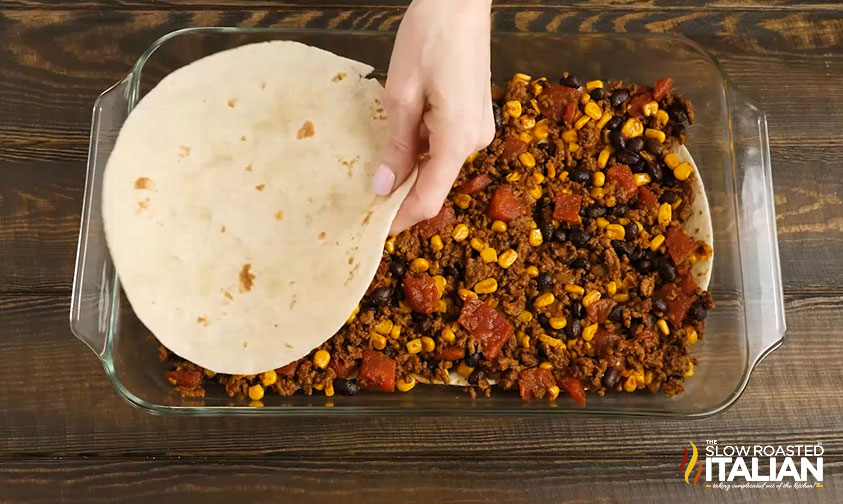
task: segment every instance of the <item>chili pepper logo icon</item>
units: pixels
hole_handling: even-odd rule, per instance
[[[693,480],[693,485],[696,487],[701,474],[702,474],[702,468],[701,463],[698,459],[698,450],[694,443],[689,441],[692,448],[692,450],[690,462],[688,461],[689,455],[687,447],[683,447],[684,453],[684,457],[680,466],[680,473],[684,473],[684,479],[686,484],[690,484],[689,478],[696,464],[697,468],[697,472]]]

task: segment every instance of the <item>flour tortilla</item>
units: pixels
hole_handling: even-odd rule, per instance
[[[201,366],[220,373],[251,374],[268,371],[303,357],[339,331],[375,275],[391,222],[414,180],[414,175],[389,197],[373,196],[370,186],[386,131],[382,85],[366,77],[373,67],[295,42],[277,41],[247,45],[205,57],[168,75],[138,103],[123,126],[106,168],[103,191],[103,215],[107,242],[123,288],[137,316],[169,350]]]

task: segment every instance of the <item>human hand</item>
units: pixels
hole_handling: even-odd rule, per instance
[[[494,121],[492,113],[490,86],[490,16],[491,0],[414,0],[408,8],[399,28],[391,57],[385,90],[386,106],[390,135],[381,157],[381,163],[373,181],[373,191],[384,196],[401,184],[417,165],[420,154],[429,152],[429,158],[421,163],[415,184],[404,201],[391,227],[390,234],[394,234],[438,213],[467,156],[488,145],[494,137]]]

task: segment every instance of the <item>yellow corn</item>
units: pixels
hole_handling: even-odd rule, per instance
[[[403,313],[411,313],[412,309],[407,305],[405,304],[403,300],[399,300],[398,307],[399,305],[399,310]]]
[[[430,238],[430,244],[431,248],[435,251],[440,251],[444,248],[443,242],[440,235],[437,234]]]
[[[639,155],[647,161],[652,163],[655,159],[653,155],[648,152],[642,150],[642,151],[639,152]]]
[[[648,128],[644,134],[646,138],[652,138],[657,140],[661,143],[664,143],[666,139],[666,136],[664,132],[656,129]]]
[[[508,228],[506,223],[502,221],[498,220],[497,220],[492,223],[491,228],[493,231],[501,233],[506,232]]]
[[[664,336],[669,335],[670,331],[667,323],[665,319],[659,319],[656,324],[659,329],[662,333]]]
[[[580,103],[584,105],[590,101],[590,95],[587,93],[583,93],[582,97],[581,95]]]
[[[315,352],[313,359],[313,364],[317,367],[321,369],[325,369],[328,365],[330,361],[331,357],[330,353],[325,350],[319,350]]]
[[[690,163],[686,162],[681,162],[673,171],[674,175],[677,180],[683,181],[687,179],[690,175],[692,171],[692,167]]]
[[[537,171],[532,174],[532,177],[536,184],[541,184],[545,181],[545,177],[542,173]]]
[[[390,254],[394,254],[395,250],[395,246],[396,240],[395,236],[393,236],[386,240],[385,245],[385,250]]]
[[[385,319],[380,322],[374,326],[374,332],[385,335],[390,333],[393,327],[393,321],[389,319]]]
[[[422,351],[422,343],[420,338],[416,338],[407,342],[406,347],[407,351],[413,354],[416,354]]]
[[[577,141],[578,139],[578,135],[576,131],[577,130],[572,129],[568,130],[567,130],[562,133],[562,138],[565,142],[572,143]]]
[[[553,364],[547,361],[545,361],[539,364],[539,368],[548,370],[552,370],[553,368]]]
[[[585,85],[586,86],[586,90],[590,92],[591,91],[598,88],[603,88],[604,86],[603,82],[600,80],[590,80],[592,81],[587,81]]]
[[[411,261],[410,266],[410,270],[416,273],[426,272],[429,268],[429,261],[424,258],[416,258]]]
[[[529,144],[532,140],[532,134],[529,132],[521,132],[518,136],[519,139],[525,143]]]
[[[689,360],[688,364],[689,366],[687,371],[683,372],[683,377],[685,378],[689,378],[693,376],[694,374],[694,363]]]
[[[417,382],[415,378],[411,376],[407,381],[403,380],[397,380],[396,384],[396,388],[401,392],[407,392],[413,389]]]
[[[323,390],[325,386],[324,383],[315,383],[317,384],[313,384],[312,387],[314,390],[321,391]]]
[[[400,337],[402,326],[398,324],[395,324],[389,334],[389,336],[393,339],[397,339]]]
[[[680,163],[678,156],[674,153],[670,153],[664,156],[664,161],[667,166],[671,169],[676,168]]]
[[[534,278],[538,276],[539,272],[537,267],[531,265],[526,268],[526,273],[530,278]]]
[[[361,306],[357,305],[349,316],[346,322],[348,324],[350,324],[356,317],[359,312]]]
[[[479,151],[475,151],[467,157],[465,163],[470,163],[475,160],[478,156],[479,155]]]
[[[458,294],[461,299],[465,301],[466,300],[470,298],[475,298],[477,297],[476,293],[470,290],[462,288],[464,289],[458,289]]]
[[[466,380],[471,375],[475,368],[469,366],[463,361],[461,361],[457,368],[457,373]]]
[[[538,336],[539,340],[552,347],[558,347],[563,344],[562,340],[547,335],[543,333]]]
[[[651,101],[643,105],[642,110],[646,117],[651,117],[657,114],[658,109],[658,103],[655,101]]]
[[[431,337],[427,336],[423,336],[421,339],[422,349],[426,352],[433,352],[435,349],[435,341]]]
[[[602,187],[605,183],[605,174],[601,171],[597,171],[592,174],[592,185],[596,187]]]
[[[534,301],[534,306],[538,308],[545,307],[551,305],[555,300],[555,295],[551,292],[546,292],[537,297]]]
[[[587,308],[596,301],[600,299],[601,294],[598,290],[593,290],[584,296],[582,300],[582,304]]]
[[[535,159],[529,152],[525,152],[519,155],[519,160],[524,167],[529,168],[534,168],[536,164]]]
[[[559,387],[555,385],[551,385],[553,386],[548,387],[547,392],[548,399],[552,401],[557,399],[559,395],[560,391]]]
[[[650,250],[654,251],[654,252],[658,250],[664,242],[665,241],[665,237],[661,234],[660,234],[652,238],[649,246]]]
[[[250,399],[254,401],[260,401],[264,396],[264,388],[260,384],[256,384],[248,387],[248,394]]]
[[[581,336],[584,341],[588,342],[592,340],[595,335],[598,328],[598,324],[594,323],[585,327],[582,331],[582,335]]]
[[[472,238],[470,241],[470,246],[475,250],[479,252],[486,248],[487,247],[486,242],[479,238]]]
[[[536,124],[533,130],[533,136],[538,140],[543,140],[548,137],[548,133],[549,129],[548,121],[546,119],[542,119]]]
[[[685,330],[687,342],[692,345],[697,343],[698,339],[698,335],[696,330],[694,328],[690,327],[686,327]]]
[[[679,196],[671,205],[672,209],[675,210],[680,206],[682,202],[682,198],[680,197]]]
[[[440,299],[437,304],[437,311],[443,313],[447,312],[448,308],[448,304],[449,300],[447,299]]]
[[[607,293],[609,296],[614,296],[617,291],[617,284],[614,280],[605,285],[607,286],[606,287]]]
[[[469,234],[469,229],[467,225],[463,224],[457,224],[454,229],[452,233],[452,237],[455,241],[460,242],[467,238]]]
[[[634,221],[636,225],[638,228],[639,232],[643,231],[644,229],[642,223],[638,221]]]
[[[627,392],[634,392],[637,388],[637,384],[634,376],[630,375],[625,381],[623,385],[623,389]]]
[[[576,152],[580,148],[579,144],[575,143],[570,143],[569,142],[568,147],[569,152]]]
[[[497,290],[498,284],[496,279],[492,278],[487,278],[476,283],[474,287],[474,292],[478,294],[488,294],[493,293]]]
[[[528,240],[531,246],[538,246],[542,244],[543,238],[540,229],[531,229]]]
[[[498,262],[499,266],[505,269],[509,268],[517,259],[518,255],[516,251],[512,249],[508,249],[502,253],[498,256]]]
[[[547,178],[555,178],[556,174],[556,169],[552,161],[547,161],[545,165],[546,172],[547,174]]]
[[[667,124],[669,120],[669,116],[667,112],[661,109],[659,109],[656,113],[656,122],[659,127],[663,127]]]
[[[205,369],[204,372],[205,376],[209,378],[213,378],[216,374],[217,373],[213,371],[208,369]]]
[[[331,383],[330,381],[325,387],[325,396],[330,397],[334,396],[335,392],[332,381]]]
[[[443,340],[449,343],[454,342],[456,338],[454,331],[451,327],[445,326],[447,327],[443,328],[440,334]]]
[[[567,324],[567,319],[564,317],[550,317],[549,322],[552,328],[556,330],[564,329]]]
[[[571,294],[579,295],[583,295],[584,291],[583,287],[573,284],[567,284],[563,287],[565,291]]]
[[[621,133],[623,137],[628,139],[640,136],[643,134],[643,125],[638,119],[634,118],[629,118],[621,128]]]
[[[530,346],[530,336],[529,336],[522,332],[519,332],[518,340],[522,347],[525,348],[529,348]]]
[[[538,106],[537,102],[535,98],[534,98],[530,100],[531,107],[538,113],[540,113],[540,110]],[[537,96],[541,93],[543,89],[540,85],[536,84],[534,84],[533,92],[535,96]]]
[[[387,342],[386,338],[382,335],[375,332],[370,334],[370,340],[374,349],[383,350],[385,347]]]
[[[611,112],[604,112],[596,124],[596,125],[598,129],[602,129],[611,118],[613,116]]]
[[[437,290],[441,296],[443,293],[447,284],[447,280],[443,276],[439,275],[435,275],[433,278]],[[385,334],[387,333],[382,333]]]
[[[567,171],[563,171],[559,174],[558,179],[562,182],[563,182],[567,180],[569,175],[569,172]]]
[[[526,116],[522,115],[519,120],[521,127],[526,130],[530,130],[534,128],[536,124],[535,118],[531,116]]]
[[[660,225],[665,227],[668,226],[672,218],[672,206],[668,203],[662,203],[658,210],[658,222]]]
[[[594,120],[598,120],[602,118],[603,112],[599,105],[592,100],[585,105],[584,110],[585,114]]]
[[[603,197],[604,195],[604,189],[601,187],[593,187],[591,191],[590,192],[591,197],[595,199],[599,199]]]
[[[598,217],[596,220],[597,227],[600,229],[604,229],[609,225],[609,221],[606,219],[602,217]]]
[[[613,295],[612,299],[616,302],[621,303],[623,303],[629,300],[629,294],[625,293],[619,293],[614,295]]]
[[[645,173],[636,173],[632,175],[636,186],[640,186],[645,185],[651,182],[651,178],[649,174]]]
[[[618,218],[618,223],[625,226],[626,225],[630,222],[629,219],[622,217],[620,218]]]
[[[270,370],[259,375],[261,382],[264,386],[268,387],[276,383],[277,379],[277,374],[275,370]]]
[[[613,152],[614,149],[610,146],[606,146],[599,152],[597,163],[599,168],[601,169],[605,168],[608,162],[609,158]]]
[[[507,101],[504,107],[505,112],[511,117],[516,119],[521,116],[522,112],[522,106],[520,102],[516,100],[510,100],[512,101]]]
[[[529,82],[533,79],[532,78],[531,76],[523,73],[518,73],[514,74],[513,79],[515,81]]]
[[[606,236],[611,240],[623,240],[625,237],[625,229],[622,225],[618,224],[609,224],[606,228]]]
[[[505,177],[508,182],[517,182],[521,177],[519,173],[517,172],[511,172]]]
[[[533,199],[537,200],[541,199],[542,195],[543,195],[543,191],[541,187],[537,185],[533,188],[527,191]]]
[[[495,249],[490,247],[487,247],[480,252],[480,256],[482,260],[486,263],[491,263],[496,262],[498,257],[497,253]]]
[[[463,209],[467,209],[472,201],[472,197],[470,195],[462,193],[458,193],[453,196],[453,201],[459,208]]]
[[[587,115],[584,115],[577,120],[574,125],[575,130],[579,130],[583,128],[591,119],[591,117]]]

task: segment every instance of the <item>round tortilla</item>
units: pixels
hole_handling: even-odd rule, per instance
[[[202,58],[168,75],[138,103],[123,126],[106,168],[103,191],[103,215],[107,242],[123,288],[137,316],[169,350],[201,366],[219,373],[254,374],[276,368],[303,357],[339,331],[375,276],[390,223],[414,181],[414,176],[387,198],[373,195],[370,186],[386,130],[382,85],[368,76],[371,66],[295,42],[277,41],[243,46]]]

